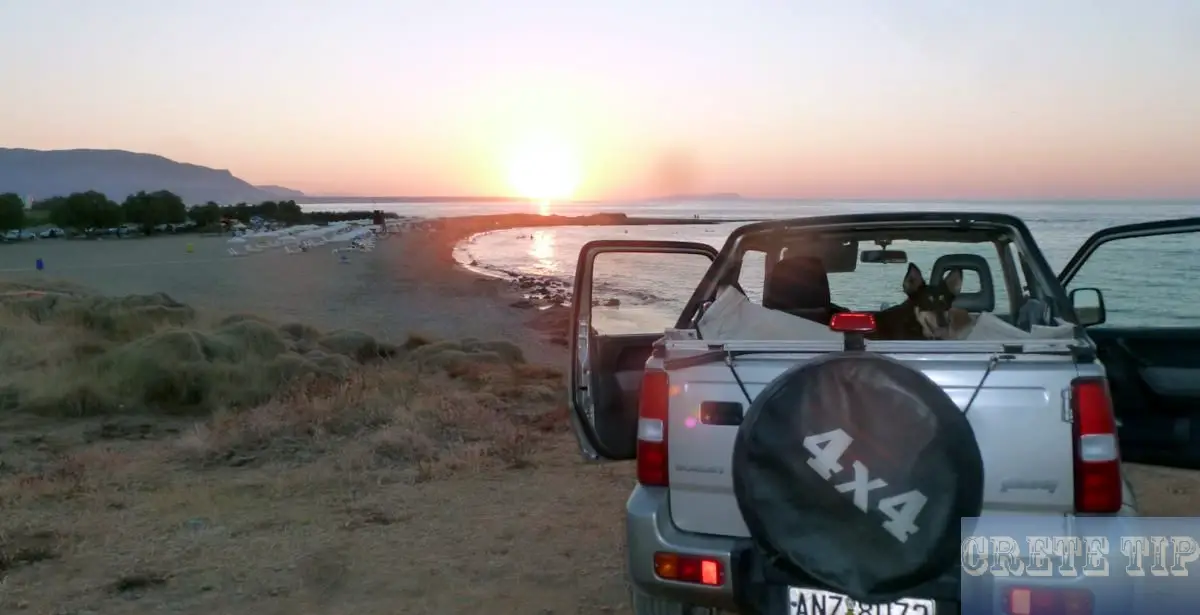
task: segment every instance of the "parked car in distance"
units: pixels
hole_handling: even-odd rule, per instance
[[[38,235],[32,231],[28,230],[13,229],[6,232],[3,237],[5,241],[33,240],[37,239]]]

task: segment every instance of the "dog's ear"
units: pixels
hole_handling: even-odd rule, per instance
[[[948,272],[943,279],[944,284],[951,294],[958,296],[962,290],[963,280],[963,275],[962,270],[956,268]]]
[[[919,268],[913,263],[909,263],[908,268],[902,282],[903,291],[908,295],[912,295],[922,288],[926,283],[922,273]]]

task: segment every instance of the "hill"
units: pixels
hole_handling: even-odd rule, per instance
[[[193,204],[215,201],[220,203],[257,202],[281,198],[277,187],[259,188],[233,175],[230,171],[174,161],[162,156],[118,150],[75,149],[69,150],[41,150],[0,148],[0,193],[11,192],[39,199],[95,189],[118,201],[138,191],[168,190],[181,196],[187,204]]]
[[[259,189],[272,194],[277,198],[292,199],[301,198],[306,196],[305,192],[275,185],[260,185],[255,187]]]

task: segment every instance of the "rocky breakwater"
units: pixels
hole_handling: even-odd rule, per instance
[[[573,297],[572,289],[562,280],[551,278],[527,275],[520,275],[511,281],[511,285],[522,294],[521,298],[513,302],[509,306],[520,309],[535,310],[535,315],[529,324],[532,328],[548,336],[549,341],[553,344],[565,347],[569,345],[569,338]],[[619,307],[622,303],[617,297],[595,298],[591,302],[594,307]]]

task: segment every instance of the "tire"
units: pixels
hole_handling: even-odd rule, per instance
[[[737,503],[760,556],[791,577],[813,582],[866,603],[889,602],[935,580],[959,564],[961,518],[977,517],[982,507],[983,460],[972,428],[961,410],[940,387],[921,372],[888,357],[864,352],[832,353],[784,372],[754,399],[739,430],[733,451],[732,472]]]

